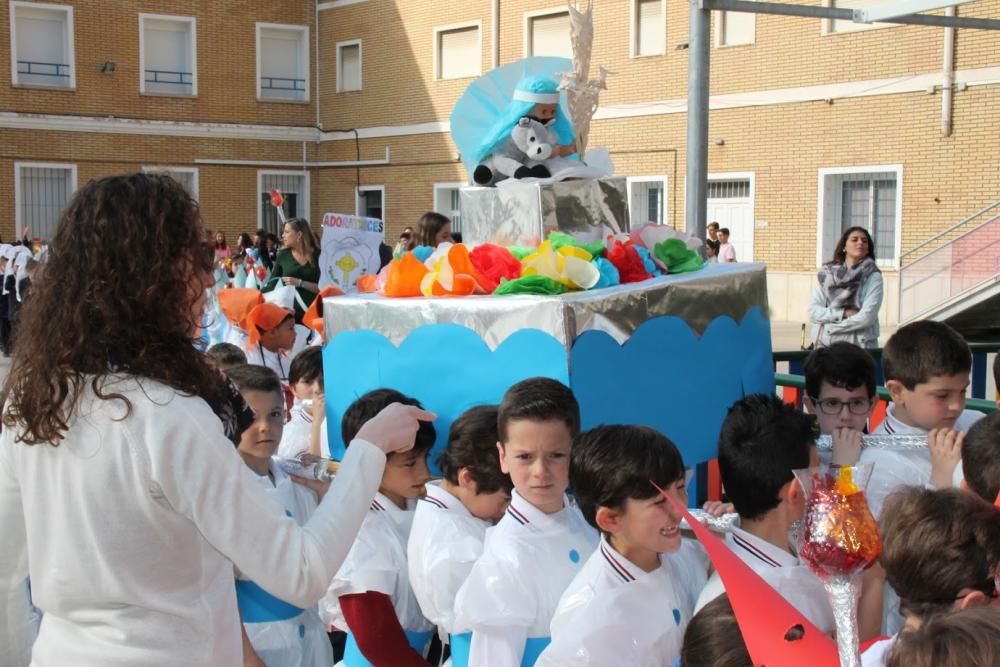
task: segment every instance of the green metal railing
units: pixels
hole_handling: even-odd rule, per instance
[[[967,406],[972,409],[988,412],[996,408],[995,403],[991,409],[985,409],[992,402],[985,400],[987,386],[993,382],[992,371],[988,362],[988,354],[1000,352],[1000,342],[995,343],[974,343],[969,345],[973,355],[970,385],[972,399],[967,399]],[[790,373],[786,374],[775,373],[776,385],[802,388],[793,384],[782,384],[782,379],[789,381],[795,378],[802,379],[802,365],[811,350],[776,351],[772,356],[775,365],[779,362],[788,362]],[[881,360],[882,348],[868,350],[877,363],[877,382],[882,384]],[[888,399],[888,395],[883,386],[879,388],[879,395]]]
[[[775,384],[779,387],[791,388],[801,390],[804,394],[805,386],[804,376],[781,373],[775,373]],[[988,414],[996,410],[997,406],[996,402],[991,400],[975,398],[966,398],[966,408]],[[891,399],[889,392],[883,385],[876,388],[878,398],[882,401],[889,402]]]

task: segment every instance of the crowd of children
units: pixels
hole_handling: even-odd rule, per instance
[[[441,478],[432,481],[427,459],[437,436],[432,423],[421,423],[409,451],[389,455],[378,491],[351,551],[317,608],[301,609],[275,598],[237,571],[236,584],[248,663],[278,666],[412,667],[448,662],[455,667],[611,665],[749,666],[753,663],[724,583],[701,545],[684,532],[680,515],[666,496],[687,505],[685,462],[665,435],[638,425],[604,425],[581,433],[579,408],[570,388],[554,380],[534,377],[509,387],[500,404],[472,407],[454,421],[439,459]],[[964,340],[943,323],[921,322],[901,328],[886,344],[882,363],[892,402],[876,433],[927,436],[927,446],[900,451],[862,446],[876,402],[876,365],[868,352],[848,342],[815,350],[805,362],[805,413],[770,395],[748,395],[730,407],[719,434],[718,463],[726,499],[739,520],[719,538],[732,553],[824,634],[834,634],[834,614],[822,583],[797,556],[795,527],[804,513],[806,498],[792,471],[820,465],[875,464],[867,495],[884,540],[882,557],[865,575],[858,613],[865,665],[1000,665],[1000,605],[995,606],[1000,559],[1000,412],[987,416],[964,409],[972,357]],[[271,458],[330,452],[314,440],[325,437],[322,351],[310,345],[289,359],[292,337],[277,333],[289,319],[276,312],[242,319],[251,327],[244,346],[222,343],[207,350],[216,365],[227,373],[256,415],[237,447],[247,467],[289,516],[304,524],[324,490],[323,482],[290,477]],[[420,406],[418,400],[384,387],[361,396],[346,410],[340,425],[344,443],[350,443],[363,423],[392,403]],[[275,364],[252,349],[276,337]],[[816,435],[831,435],[832,452],[817,453]],[[286,402],[281,383],[286,382],[293,400]]]

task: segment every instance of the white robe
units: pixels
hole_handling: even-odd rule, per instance
[[[308,449],[313,421],[312,415],[299,399],[296,399],[291,409],[291,418],[284,426],[281,440],[277,452],[280,457],[294,458]]]
[[[549,626],[561,596],[597,545],[597,532],[586,523],[580,511],[566,499],[563,510],[555,514],[545,514],[523,499],[515,488],[507,512],[498,524],[487,532],[483,555],[476,563],[456,599],[456,626],[473,629],[470,658],[470,666],[487,665],[491,667],[518,667],[526,655],[538,656],[550,636]]]
[[[873,514],[877,519],[880,515],[885,501],[891,493],[903,485],[925,486],[929,484],[931,472],[930,448],[897,451],[882,449],[868,448],[863,450],[858,463],[875,463],[866,491],[868,502]],[[910,426],[903,423],[894,416],[894,404],[890,403],[887,408],[886,416],[874,433],[880,435],[927,435],[928,431],[919,427]],[[953,429],[964,432],[985,415],[976,411],[964,410],[956,421]],[[958,463],[953,478],[953,485],[958,487],[963,479],[961,462]]]
[[[408,501],[406,509],[401,509],[381,493],[377,493],[355,542],[342,566],[333,579],[320,606],[321,617],[328,623],[346,632],[350,631],[339,604],[339,596],[371,591],[385,594],[391,599],[398,619],[404,631],[411,633],[431,632],[434,628],[424,616],[410,586],[406,556],[407,543],[414,514],[415,501]]]
[[[32,654],[33,667],[131,667],[135,665],[207,665],[231,667],[242,666],[242,645],[233,574],[233,565],[267,590],[301,608],[316,603],[348,552],[382,476],[386,456],[370,443],[354,441],[330,490],[303,527],[279,512],[225,436],[218,418],[204,401],[151,380],[114,375],[103,390],[123,395],[132,405],[128,414],[120,400],[97,400],[87,379],[79,407],[59,447],[15,443],[16,428],[4,428],[0,436],[0,585],[4,599],[23,598],[24,582],[30,570],[33,602],[44,613]],[[23,617],[9,617],[6,605],[0,607],[0,661],[17,654]]]
[[[826,634],[835,631],[835,621],[823,584],[815,574],[795,556],[741,529],[735,529],[725,535],[725,545],[820,630]],[[710,578],[697,600],[695,612],[726,591],[720,576],[716,571]]]
[[[660,667],[672,664],[680,655],[684,631],[694,612],[695,602],[707,579],[710,559],[698,543],[684,540],[678,551],[660,555],[660,567],[652,572],[646,572],[622,556],[605,539],[564,593],[551,623],[552,641],[535,664],[539,667],[603,667],[611,665],[628,665],[632,667]]]
[[[460,500],[436,484],[427,484],[427,495],[417,505],[407,548],[410,583],[425,617],[437,627],[445,642],[451,633],[466,632],[471,628],[455,628],[455,600],[459,590],[471,571],[477,559],[482,555],[489,522],[473,516]]]
[[[931,471],[930,448],[902,450],[898,451],[870,448],[862,450],[859,463],[873,463],[874,465],[866,490],[869,506],[876,519],[880,517],[886,500],[894,491],[904,486],[914,486],[927,487],[930,483]],[[887,583],[885,587],[882,631],[887,634],[895,634],[902,629],[905,620],[899,610],[899,596]],[[887,407],[886,416],[874,433],[880,435],[927,435],[927,430],[905,424],[895,417],[895,404],[891,403]],[[957,419],[954,428],[965,433],[976,421],[986,416],[978,411],[964,410]],[[952,486],[959,487],[964,478],[960,460],[953,475]]]
[[[330,667],[333,660],[332,648],[324,624],[319,618],[317,605],[302,610],[298,616],[281,620],[250,622],[244,616],[244,624],[248,636],[259,658],[269,667]],[[312,491],[293,482],[287,474],[272,461],[269,468],[274,480],[273,485],[269,476],[257,476],[257,481],[275,502],[278,510],[291,517],[300,525],[304,525],[317,506],[317,500]],[[242,594],[238,588],[238,601]]]

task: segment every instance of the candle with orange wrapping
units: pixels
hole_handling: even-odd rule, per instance
[[[881,540],[876,522],[868,506],[864,491],[872,471],[872,463],[853,467],[827,468],[794,472],[807,495],[802,542],[798,555],[822,580],[827,591],[836,621],[838,650],[842,667],[860,667],[857,615],[857,603],[860,592],[861,572],[873,563],[881,551]]]

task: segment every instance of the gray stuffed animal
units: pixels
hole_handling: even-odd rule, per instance
[[[529,177],[540,178],[547,178],[551,176],[551,172],[544,162],[552,157],[553,149],[557,144],[558,140],[553,131],[537,120],[527,117],[522,117],[512,130],[510,136],[474,170],[473,179],[476,184],[482,186],[491,185],[509,178],[521,179]]]

